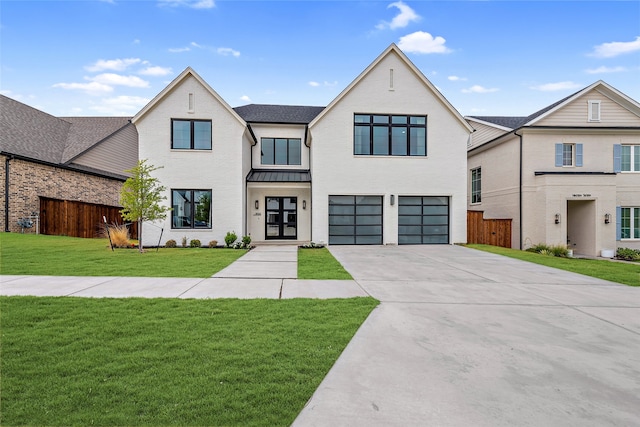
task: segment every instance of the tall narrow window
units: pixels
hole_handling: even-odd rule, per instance
[[[172,119],[172,142],[171,149],[178,149],[205,150],[211,150],[212,144],[212,125],[210,120],[194,120]]]
[[[565,166],[573,166],[573,151],[574,147],[573,144],[563,144],[563,158],[562,165]]]
[[[471,170],[471,203],[473,204],[481,202],[481,168],[476,168]]]
[[[597,100],[589,100],[588,103],[588,121],[591,122],[599,122],[601,119],[601,101]]]

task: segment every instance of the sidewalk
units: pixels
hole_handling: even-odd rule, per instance
[[[233,263],[210,278],[170,278],[122,277],[48,276],[0,276],[0,295],[63,296],[122,298],[126,297],[202,299],[209,298],[270,299],[313,298],[324,299],[369,296],[355,281],[341,280],[297,280],[297,246],[260,246],[253,249]]]

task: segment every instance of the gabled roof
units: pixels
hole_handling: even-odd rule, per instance
[[[440,92],[424,75],[408,58],[400,49],[398,46],[393,43],[384,51],[353,81],[317,116],[311,122],[308,126],[312,127],[329,111],[338,103],[373,69],[386,57],[391,53],[395,53],[429,89],[460,123],[464,127],[470,132],[474,130],[464,118],[449,102]]]
[[[488,116],[469,116],[470,119],[475,119],[509,128],[511,130],[517,129],[524,126],[531,126],[545,117],[557,111],[576,99],[594,89],[602,90],[610,97],[629,110],[640,116],[640,104],[631,98],[601,80],[592,84],[528,116],[524,117]]]
[[[63,118],[55,117],[0,94],[0,152],[55,165],[68,166],[74,157],[94,147],[116,132],[129,124],[129,117],[73,117]],[[91,171],[95,173],[102,173],[106,175],[113,175],[102,171]]]
[[[222,105],[229,111],[231,115],[244,125],[247,125],[244,121],[231,107],[219,94],[194,71],[191,67],[188,67],[179,75],[144,107],[130,120],[135,124],[138,121],[150,111],[170,93],[185,80],[189,77],[193,77]]]
[[[246,122],[251,123],[298,124],[308,124],[326,107],[307,106],[271,105],[261,104],[251,104],[233,108]]]

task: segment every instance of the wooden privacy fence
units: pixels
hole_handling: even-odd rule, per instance
[[[512,219],[483,219],[484,211],[467,211],[467,243],[485,244],[504,247],[511,248]]]
[[[110,225],[124,223],[120,213],[121,207],[111,206],[75,201],[63,200],[40,197],[40,234],[63,235],[75,237],[90,238],[99,237],[104,226],[103,216]],[[137,224],[129,224],[131,238],[137,238]]]

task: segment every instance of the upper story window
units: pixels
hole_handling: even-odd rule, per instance
[[[583,144],[565,144],[559,143],[555,145],[555,166],[558,167],[573,167],[571,166],[582,167],[583,165]]]
[[[621,145],[621,171],[634,172],[640,172],[640,145]]]
[[[212,124],[211,120],[171,119],[172,133],[172,142],[171,149],[177,149],[206,150],[211,150],[212,146]]]
[[[427,152],[426,138],[427,116],[387,115],[354,114],[354,155],[409,156],[426,156]]]
[[[601,101],[597,100],[589,100],[588,103],[588,121],[591,122],[600,122],[601,118]]]
[[[471,170],[471,203],[473,204],[477,203],[481,203],[481,168],[480,167]]]
[[[297,138],[261,138],[261,164],[266,165],[301,165],[301,139]]]
[[[172,192],[172,212],[172,228],[176,229],[179,228],[185,229],[198,228],[212,228],[211,212],[212,190],[197,190],[175,189]]]

